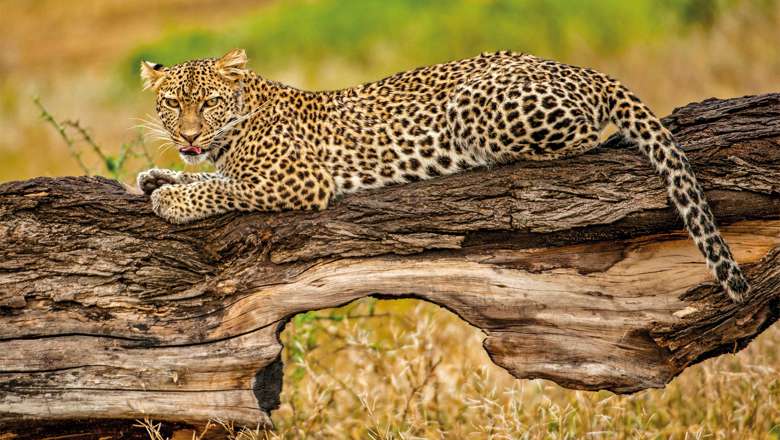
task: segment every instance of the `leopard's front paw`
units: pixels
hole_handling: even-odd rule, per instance
[[[187,223],[206,216],[198,212],[194,206],[190,203],[184,187],[180,185],[165,185],[155,190],[151,195],[152,209],[159,216],[172,223],[178,224]]]
[[[178,172],[170,170],[153,168],[139,173],[137,177],[137,185],[139,189],[149,196],[151,194],[156,190],[166,185],[178,184]]]

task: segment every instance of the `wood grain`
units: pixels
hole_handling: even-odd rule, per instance
[[[222,216],[187,225],[169,225],[152,214],[146,197],[129,193],[119,183],[98,177],[39,178],[0,185],[0,428],[24,437],[30,428],[62,421],[151,418],[196,423],[211,418],[229,419],[250,426],[270,424],[269,412],[279,404],[282,377],[278,334],[293,314],[336,306],[370,295],[386,298],[414,296],[443,306],[486,333],[483,345],[493,360],[518,378],[547,378],[569,388],[627,393],[664,385],[689,366],[715,355],[738,350],[778,319],[780,305],[780,93],[690,104],[664,119],[688,153],[726,235],[753,286],[753,296],[745,304],[733,305],[710,277],[702,259],[667,202],[662,182],[634,148],[615,136],[594,152],[569,160],[515,164],[347,196],[326,211]]]

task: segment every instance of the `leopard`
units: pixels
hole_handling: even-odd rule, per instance
[[[188,172],[154,168],[137,174],[137,187],[150,197],[153,213],[176,225],[232,211],[324,210],[338,197],[354,192],[434,178],[480,167],[490,167],[520,160],[535,161],[567,158],[593,150],[600,144],[601,133],[610,124],[642,153],[666,185],[667,195],[714,276],[731,299],[738,303],[746,299],[751,288],[717,227],[712,210],[683,150],[666,127],[634,93],[616,79],[590,68],[574,66],[520,52],[499,51],[401,72],[377,81],[339,90],[307,91],[265,78],[250,70],[245,49],[234,49],[220,57],[190,60],[167,67],[150,61],[141,61],[141,76],[145,89],[156,91],[157,128],[168,136],[186,164],[211,163],[216,172]]]

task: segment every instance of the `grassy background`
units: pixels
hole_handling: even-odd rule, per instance
[[[602,0],[592,4],[576,0],[542,1],[434,1],[400,0],[389,2],[378,0],[350,1],[324,0],[315,2],[293,0],[270,5],[255,13],[248,14],[232,24],[232,31],[191,29],[170,32],[160,40],[140,48],[132,53],[129,72],[135,77],[137,61],[148,58],[171,64],[181,59],[208,56],[230,47],[243,47],[257,56],[253,66],[262,71],[277,69],[296,63],[306,74],[303,81],[316,87],[328,87],[333,80],[322,80],[317,73],[335,59],[351,66],[366,80],[402,68],[463,57],[498,48],[510,48],[565,57],[577,49],[586,47],[598,53],[613,54],[640,41],[658,40],[660,36],[710,22],[715,14],[730,3],[725,1]]]
[[[141,155],[128,155],[119,170],[108,172],[105,157],[116,160],[129,145],[147,148],[154,163],[165,166],[178,162],[174,153],[160,151],[152,139],[137,143],[139,119],[154,111],[150,92],[141,92],[136,69],[140,58],[170,64],[194,57],[216,56],[236,46],[248,49],[252,67],[265,76],[305,88],[321,89],[345,87],[420,65],[475,55],[484,50],[511,49],[599,69],[621,79],[662,115],[690,101],[780,90],[780,2],[776,0],[611,0],[588,1],[430,0],[291,0],[283,1],[213,0],[0,0],[5,32],[0,41],[0,181],[44,175],[82,174],[82,169],[72,155],[78,150],[87,169],[129,181],[149,161]],[[382,438],[448,437],[455,438],[780,438],[780,385],[778,381],[780,332],[775,325],[741,354],[710,360],[685,372],[665,390],[654,390],[627,397],[565,390],[545,381],[516,381],[489,361],[480,347],[481,333],[440,308],[410,300],[383,302],[367,300],[339,309],[298,316],[283,334],[287,366],[282,408],[273,414],[279,437]],[[65,126],[73,141],[70,148],[42,118],[32,98],[37,96],[57,121],[71,120]],[[100,148],[100,154],[83,138],[86,132]]]
[[[0,55],[0,181],[34,176],[82,173],[76,163],[65,159],[67,149],[54,131],[42,124],[32,98],[37,95],[57,119],[77,119],[111,155],[136,136],[134,125],[153,110],[151,93],[141,91],[137,71],[140,58],[170,64],[194,57],[216,56],[236,46],[248,49],[252,67],[265,76],[305,88],[320,89],[344,87],[420,65],[475,55],[483,50],[514,49],[606,71],[629,85],[660,114],[668,113],[675,106],[713,96],[726,97],[780,89],[780,62],[776,42],[780,40],[780,3],[776,0],[602,0],[585,2],[577,0],[426,0],[288,0],[284,1],[214,0],[71,0],[0,0],[5,23]],[[163,166],[177,161],[175,153],[157,153],[154,160]],[[86,151],[83,161],[99,170],[101,158]],[[144,163],[130,161],[126,178]]]

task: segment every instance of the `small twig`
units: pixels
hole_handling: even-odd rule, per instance
[[[155,425],[153,421],[147,418],[142,420],[136,420],[136,424],[132,425],[135,427],[141,427],[146,429],[147,433],[151,440],[166,440],[160,432],[161,422]]]
[[[104,163],[108,163],[108,158],[103,152],[99,145],[95,141],[86,128],[82,127],[79,121],[66,120],[62,122],[62,126],[68,126],[74,129],[80,134],[82,138],[93,150],[100,158]]]
[[[412,391],[409,396],[406,402],[405,408],[402,415],[401,420],[406,420],[409,409],[412,401],[415,397],[429,382],[432,377],[434,372],[438,366],[441,362],[441,357],[434,362],[429,364],[428,370],[426,371],[426,375],[422,382],[412,388]]]
[[[64,126],[55,120],[53,116],[43,105],[40,101],[39,97],[36,97],[32,100],[41,112],[41,117],[47,122],[52,125],[66,144],[69,151],[76,160],[83,172],[87,175],[91,175],[91,172],[81,159],[81,154],[76,147],[74,140],[69,137]]]
[[[359,315],[349,316],[351,315],[343,316],[316,316],[311,319],[315,320],[323,320],[338,321],[342,321],[346,319],[364,319],[390,316],[392,314],[386,313],[376,314]]]
[[[353,397],[356,401],[360,402],[360,398],[354,390],[346,383],[333,374],[330,369],[315,359],[311,359],[311,362],[315,365],[320,368],[322,372],[339,385],[343,391],[345,391]]]

